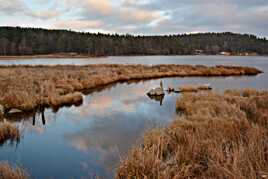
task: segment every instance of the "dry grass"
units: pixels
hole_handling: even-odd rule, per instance
[[[26,171],[21,168],[17,167],[12,168],[8,163],[4,162],[0,163],[0,179],[25,179],[29,178],[29,176]]]
[[[78,105],[82,104],[83,100],[82,93],[78,92],[73,92],[75,93],[68,94],[61,96],[53,96],[53,95],[48,98],[50,102],[50,106],[56,111],[62,106],[65,106]]]
[[[90,89],[117,82],[155,78],[179,76],[219,76],[242,75],[256,75],[262,72],[254,68],[244,67],[238,67],[218,66],[212,67],[184,65],[158,65],[154,66],[132,65],[98,65],[76,66],[65,66],[0,66],[0,104],[4,105],[7,112],[10,108],[16,108],[25,111],[31,110],[39,106],[51,106],[51,107],[71,102],[75,99],[81,99],[76,92],[81,90]],[[76,95],[69,95],[73,93]]]
[[[178,91],[183,92],[196,92],[204,90],[211,90],[211,89],[209,86],[205,85],[182,85],[184,86],[180,86],[178,89]]]
[[[168,179],[200,178],[239,179],[249,178],[254,179],[268,178],[268,91],[245,90],[241,91],[236,90],[231,91],[229,90],[223,95],[215,94],[211,92],[203,93],[184,94],[182,98],[177,101],[177,110],[181,111],[182,115],[169,126],[163,129],[157,129],[147,133],[144,138],[144,143],[139,147],[132,150],[127,158],[122,161],[117,173],[117,179],[133,178]]]
[[[13,126],[10,123],[6,122],[5,122],[0,124],[0,144],[4,144],[6,141],[10,140],[11,142],[15,141],[19,141],[20,137],[20,134],[18,128],[17,128]]]
[[[179,87],[179,91],[182,92],[198,92],[199,91],[197,86],[189,85],[186,85]]]

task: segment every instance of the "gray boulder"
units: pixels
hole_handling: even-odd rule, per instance
[[[152,96],[161,96],[165,94],[163,89],[161,88],[157,88],[150,90],[147,94],[147,95]]]

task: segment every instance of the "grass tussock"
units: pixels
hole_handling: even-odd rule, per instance
[[[25,179],[29,178],[29,176],[25,170],[21,168],[17,167],[14,167],[14,168],[10,166],[7,162],[1,162],[0,165],[0,179]]]
[[[49,98],[50,104],[51,107],[56,110],[60,107],[63,106],[69,106],[75,104],[73,105],[78,105],[82,104],[83,100],[82,93],[78,92],[73,92],[75,93],[72,93],[60,96],[61,97],[54,97],[52,96]]]
[[[211,87],[208,85],[182,85],[184,86],[180,86],[178,89],[178,91],[183,92],[196,92],[206,90],[211,90]]]
[[[0,66],[0,104],[4,105],[6,111],[12,108],[16,108],[25,111],[31,110],[39,106],[51,106],[64,104],[73,102],[74,98],[81,100],[82,95],[78,96],[75,92],[87,89],[90,89],[117,82],[155,78],[179,76],[221,76],[254,75],[262,72],[257,69],[248,67],[217,66],[213,67],[184,65],[157,65],[153,66],[135,65],[98,65],[76,66],[66,65],[68,66]],[[68,95],[75,93],[75,95]]]
[[[151,131],[146,134],[142,146],[134,148],[126,159],[122,161],[117,173],[117,179],[133,178],[168,179],[179,178],[177,179],[195,178],[244,179],[244,178],[259,179],[268,177],[268,91],[242,90],[229,90],[222,95],[211,93],[213,92],[201,93],[184,94],[182,98],[177,100],[177,110],[182,111],[180,117],[165,128]]]
[[[19,141],[20,137],[20,133],[17,127],[15,127],[9,123],[7,122],[5,122],[0,124],[0,144],[4,144],[6,141],[10,140],[11,142],[15,141]]]

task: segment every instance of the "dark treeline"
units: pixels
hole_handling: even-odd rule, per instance
[[[248,52],[250,53],[254,52],[261,55],[268,54],[268,41],[264,38],[259,38],[253,35],[243,34],[237,34],[228,32],[222,33],[213,33],[187,34],[163,36],[138,36],[111,34],[97,34],[76,32],[65,30],[51,30],[32,28],[8,27],[0,27],[0,55],[35,55],[42,54],[65,53],[76,53],[95,56],[124,55],[186,55],[195,54],[196,52],[208,54],[217,54],[224,51],[236,54]]]

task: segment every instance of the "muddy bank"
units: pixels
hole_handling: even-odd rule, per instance
[[[222,95],[211,92],[201,93],[184,94],[182,98],[178,99],[177,104],[178,118],[167,127],[150,131],[145,135],[143,144],[135,148],[131,151],[126,159],[122,160],[117,173],[117,179],[134,178],[148,178],[152,179],[177,178],[253,178],[267,178],[268,174],[268,161],[267,157],[268,139],[268,91],[242,90],[228,90]]]
[[[210,76],[229,76],[256,75],[262,72],[256,68],[244,67],[222,66],[209,67],[198,65],[199,66],[183,65],[157,65],[153,66],[137,65],[97,65],[77,66],[67,65],[65,66],[0,66],[0,103],[4,108],[4,112],[6,113],[13,109],[18,109],[24,111],[29,111],[41,106],[45,106],[54,108],[58,108],[60,106],[81,103],[82,99],[82,95],[79,91],[91,89],[117,82],[122,82],[132,80],[141,80],[155,78],[167,77]]]

